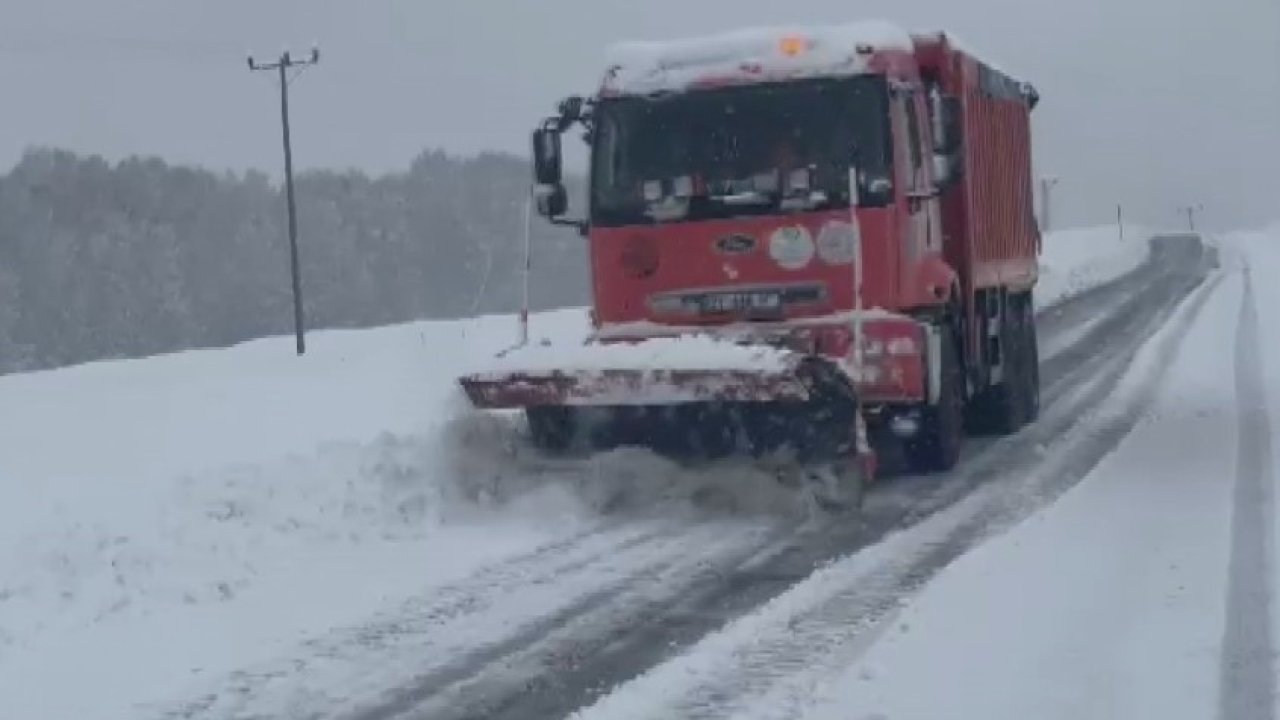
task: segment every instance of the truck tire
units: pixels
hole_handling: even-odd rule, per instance
[[[905,444],[906,460],[913,471],[927,473],[949,471],[958,462],[965,432],[964,425],[963,373],[954,334],[948,330],[942,333],[941,344],[941,368],[938,404],[925,408],[919,435]]]
[[[1005,435],[1012,434],[1021,428],[1027,420],[1030,405],[1029,388],[1032,383],[1030,361],[1029,335],[1024,318],[1022,295],[1010,295],[1000,330],[1003,359],[1003,376],[1000,382],[977,394],[968,410],[968,424],[975,433]]]

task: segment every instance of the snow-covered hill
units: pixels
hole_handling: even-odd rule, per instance
[[[477,569],[585,530],[596,520],[596,496],[568,485],[488,485],[484,476],[457,472],[471,458],[457,450],[460,434],[485,430],[469,420],[453,379],[514,341],[517,323],[510,315],[453,322],[425,322],[366,330],[313,332],[307,357],[294,357],[291,338],[271,338],[227,349],[103,363],[0,378],[0,717],[132,717],[137,707],[181,695],[200,681],[273,656],[320,630],[362,618],[392,603],[465,577]],[[1121,244],[1112,226],[1052,234],[1046,238],[1040,306],[1121,275],[1146,257],[1146,237],[1132,227]],[[571,343],[586,331],[586,311],[574,308],[533,317],[533,336]],[[471,442],[502,441],[498,433]]]

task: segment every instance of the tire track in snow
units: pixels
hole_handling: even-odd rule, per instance
[[[1149,405],[1178,343],[1221,278],[1216,274],[1188,299],[1185,292],[1196,286],[1167,288],[1164,300],[1128,316],[1128,323],[1112,330],[1127,341],[1093,358],[1098,362],[1080,388],[1047,410],[1040,423],[1007,440],[1014,451],[999,453],[1002,467],[977,494],[879,545],[841,560],[749,616],[702,640],[687,654],[665,662],[573,717],[583,719],[627,720],[650,717],[695,718],[794,718],[806,708],[814,681],[853,662],[891,625],[902,603],[954,559],[1002,527],[1012,524],[1070,488],[1119,443]],[[1119,410],[1093,413],[1114,390],[1151,328],[1168,327],[1157,342],[1154,365]],[[1036,445],[1067,435],[1047,457],[1041,457]],[[1077,423],[1081,415],[1095,416]]]
[[[1051,328],[1047,333],[1040,329],[1048,344],[1058,336],[1076,334],[1074,341],[1041,362],[1043,407],[1046,414],[1053,405],[1071,402],[1073,397],[1089,391],[1093,380],[1107,375],[1107,367],[1116,358],[1114,338],[1143,339],[1176,309],[1178,299],[1190,294],[1203,278],[1204,271],[1217,266],[1213,249],[1203,247],[1200,261],[1206,265],[1198,271],[1187,257],[1188,251],[1169,241],[1154,248],[1151,263],[1127,277],[1130,292],[1127,297],[1083,295],[1070,298],[1071,305],[1063,311],[1048,309],[1044,324]],[[948,477],[917,476],[894,480],[894,485],[906,489],[907,508],[899,527],[912,526],[958,501],[995,474],[1008,462],[1004,448],[1027,443],[1025,433],[1012,437],[975,437],[967,441],[962,466]],[[1057,440],[1056,434],[1046,434],[1040,442],[1046,452]],[[1075,324],[1062,325],[1064,316],[1075,320]],[[1120,291],[1125,286],[1117,285],[1111,290]],[[1216,283],[1220,276],[1215,276],[1208,282]],[[1162,319],[1153,323],[1152,314]]]
[[[631,524],[606,523],[606,528],[489,570],[452,588],[432,592],[357,627],[331,632],[306,645],[304,655],[236,675],[215,694],[188,705],[182,717],[328,717],[353,710],[360,717],[557,717],[596,698],[613,685],[661,662],[704,635],[751,611],[810,575],[815,566],[874,542],[887,532],[922,520],[962,498],[1000,472],[1002,462],[1016,456],[1038,460],[1044,448],[1030,447],[1025,438],[975,441],[962,472],[951,478],[905,478],[891,493],[873,492],[867,502],[880,506],[873,524],[836,524],[786,533],[778,527],[746,536],[739,525],[711,523],[711,528],[669,524],[662,542]],[[1046,405],[1073,405],[1106,370],[1109,355],[1090,348],[1106,337],[1140,332],[1158,308],[1191,288],[1169,278],[1190,276],[1188,264],[1153,251],[1154,258],[1112,291],[1086,294],[1045,314],[1043,329],[1049,336],[1076,327],[1096,311],[1105,315],[1045,363]],[[876,577],[890,587],[905,574],[909,585],[926,581],[937,563],[944,563],[953,547],[930,547],[928,560],[917,563],[920,554],[898,556],[894,571],[882,568]],[[510,610],[513,595],[537,600],[509,613],[493,613],[492,606],[504,603]],[[897,493],[913,484],[911,509],[898,507]],[[453,637],[452,650],[440,643],[443,633]],[[980,523],[959,533],[981,535]],[[623,536],[633,537],[637,544],[627,552]],[[873,616],[884,609],[879,602],[867,606]],[[464,626],[478,629],[471,638],[458,631]],[[1035,436],[1047,446],[1054,438]]]
[[[360,625],[337,629],[302,643],[297,655],[234,673],[200,696],[179,706],[152,709],[163,718],[284,717],[326,717],[358,698],[377,698],[392,687],[440,688],[467,677],[475,664],[493,655],[502,655],[608,602],[638,583],[676,573],[754,539],[759,529],[715,522],[693,527],[667,522],[644,522],[606,530],[594,529],[542,547],[489,568],[472,577],[412,599]]]
[[[1274,518],[1274,473],[1267,391],[1263,375],[1256,302],[1248,264],[1244,268],[1244,292],[1239,316],[1235,352],[1235,377],[1239,419],[1239,435],[1225,623],[1220,676],[1219,716],[1225,720],[1269,720],[1275,717],[1275,684],[1271,616],[1272,561],[1273,555],[1271,530]]]
[[[554,686],[558,675],[573,672],[589,662],[592,654],[625,634],[632,623],[669,605],[689,587],[719,575],[722,567],[735,565],[777,536],[781,529],[709,523],[673,533],[660,559],[641,569],[626,566],[621,580],[554,615],[550,620],[528,625],[519,632],[455,659],[435,672],[415,677],[412,683],[399,686],[353,712],[326,715],[354,720],[437,717],[461,707],[469,707],[468,718],[489,718],[492,714],[511,710],[510,699],[531,688]]]
[[[721,566],[726,573],[712,585],[695,588],[670,607],[635,617],[630,632],[603,645],[594,637],[583,654],[589,661],[515,694],[487,684],[487,696],[442,707],[433,703],[416,708],[404,717],[445,719],[559,717],[597,701],[608,689],[655,668],[741,617],[748,616],[813,573],[817,567],[881,540],[886,534],[923,521],[971,495],[975,490],[1009,476],[1012,465],[1029,471],[1057,453],[1058,437],[1084,411],[1104,398],[1133,350],[1184,303],[1179,303],[1204,280],[1212,255],[1196,241],[1182,242],[1176,238],[1155,246],[1151,264],[1105,306],[1105,321],[1096,323],[1075,344],[1044,363],[1046,415],[1061,418],[1055,430],[1046,416],[1037,429],[1009,438],[976,438],[958,471],[943,477],[902,477],[868,495],[867,516],[859,523],[830,522],[797,534],[745,564]],[[793,650],[794,662],[809,663],[822,648],[846,651],[850,647],[834,638],[847,636],[850,623],[859,623],[855,605],[869,612],[862,617],[874,627],[884,611],[892,611],[907,586],[925,582],[961,546],[979,541],[990,529],[991,516],[965,523],[966,515],[921,552],[900,553],[866,579],[865,593],[843,586],[832,591],[841,596],[812,615],[822,629],[801,642],[780,642],[771,662],[796,668],[783,657]],[[778,677],[768,666],[745,670],[742,665],[755,655],[750,644],[725,657],[718,667],[743,670],[734,681],[706,683],[685,697],[707,717],[717,717],[731,697],[765,691]],[[1102,447],[1123,435],[1123,431],[1099,434],[1090,447]],[[1085,319],[1100,300],[1082,300],[1073,306]],[[1092,462],[1054,473],[1065,486],[1064,473],[1076,470],[1082,475]],[[1051,332],[1075,325],[1064,316]],[[1037,499],[1017,496],[1023,510]],[[795,635],[800,626],[788,626],[782,635]],[[752,640],[758,650],[765,638]],[[913,501],[903,505],[903,494]],[[853,642],[866,640],[864,632]]]

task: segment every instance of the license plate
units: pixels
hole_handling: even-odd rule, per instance
[[[776,311],[782,308],[782,298],[779,292],[736,292],[734,293],[720,293],[704,296],[701,300],[701,309],[706,312]]]

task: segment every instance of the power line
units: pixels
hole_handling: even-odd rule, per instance
[[[288,97],[289,78],[288,69],[296,67],[301,69],[319,63],[319,49],[313,45],[309,58],[295,60],[286,49],[276,62],[258,63],[251,54],[247,59],[250,71],[278,71],[281,99],[281,106],[288,222],[288,236],[290,251],[292,288],[294,308],[294,319],[297,355],[305,354],[305,331],[297,233],[296,209],[293,178]]]

